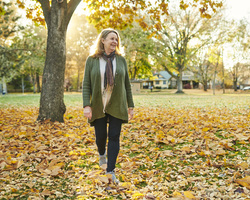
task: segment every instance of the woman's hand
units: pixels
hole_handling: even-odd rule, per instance
[[[88,118],[90,121],[92,117],[92,110],[90,106],[86,106],[85,108],[84,106],[84,116]]]
[[[128,108],[129,120],[133,119],[133,117],[134,113],[133,108]]]

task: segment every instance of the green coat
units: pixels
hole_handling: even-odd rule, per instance
[[[109,102],[105,109],[106,113],[111,115],[114,117],[121,119],[124,123],[128,122],[128,107],[134,107],[131,88],[126,61],[124,57],[116,55],[116,65],[115,80],[112,94]],[[90,106],[92,109],[92,119],[88,121],[92,126],[95,119],[97,119],[105,117],[105,113],[103,111],[103,106],[101,90],[101,79],[99,58],[89,57],[86,62],[83,84],[83,90],[82,94],[83,98],[83,107]]]

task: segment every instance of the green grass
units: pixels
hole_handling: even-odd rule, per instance
[[[32,107],[36,106],[35,107],[39,106],[39,104],[40,94],[8,94],[6,95],[1,95],[0,98],[0,108],[17,107],[23,106]]]
[[[196,108],[203,107],[216,107],[221,108],[225,107],[233,109],[238,108],[250,108],[250,94],[246,93],[226,94],[219,94],[213,95],[211,92],[209,93],[202,92],[201,90],[186,90],[184,94],[174,94],[174,90],[167,90],[169,91],[155,92],[150,92],[144,91],[140,94],[134,95],[135,107],[171,107],[175,108],[196,107]],[[6,95],[0,95],[0,108],[17,107],[39,107],[40,94],[10,94]],[[64,99],[66,106],[82,107],[82,97],[81,93],[65,93]]]

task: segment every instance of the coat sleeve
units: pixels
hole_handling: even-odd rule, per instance
[[[128,107],[134,107],[134,105],[132,93],[131,86],[129,78],[128,70],[127,65],[125,58],[124,57],[125,69],[125,86],[127,99]]]
[[[84,78],[82,88],[83,105],[83,107],[90,106],[91,106],[91,77],[90,71],[92,63],[91,61],[91,57],[88,57],[86,61],[85,67]]]

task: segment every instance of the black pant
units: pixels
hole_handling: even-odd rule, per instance
[[[107,136],[108,134],[108,148],[107,155],[108,159],[107,166],[107,172],[110,172],[114,170],[116,162],[120,147],[120,135],[122,123],[122,120],[114,117],[110,115],[106,114],[107,115],[103,118],[97,119],[94,121],[95,132],[96,138],[96,142],[98,149],[99,154],[102,155],[104,154],[106,150],[106,146]],[[107,135],[107,126],[109,120],[109,124],[108,133]]]

